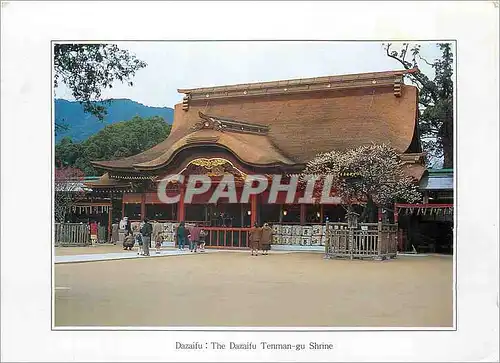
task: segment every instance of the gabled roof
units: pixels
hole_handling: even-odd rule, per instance
[[[453,170],[447,169],[449,170],[440,170],[430,169],[428,171],[428,175],[425,175],[420,182],[420,189],[425,190],[453,190],[454,184]]]
[[[250,83],[220,86],[184,89],[178,89],[179,93],[187,94],[191,100],[200,99],[227,98],[241,96],[249,96],[263,94],[290,94],[295,92],[314,91],[320,90],[325,88],[332,89],[341,89],[367,87],[377,87],[389,85],[393,85],[396,80],[401,81],[404,74],[419,72],[418,68],[414,68],[409,70],[405,70],[365,73],[317,77],[254,83]]]
[[[394,71],[341,76],[323,77],[239,85],[178,90],[188,95],[186,102],[176,105],[171,133],[166,140],[143,153],[119,160],[93,162],[94,166],[107,170],[130,172],[138,172],[166,167],[179,151],[191,147],[218,146],[227,150],[243,162],[253,165],[302,165],[319,153],[334,150],[342,150],[372,143],[388,143],[402,153],[421,152],[416,141],[417,88],[402,83],[403,71]],[[205,129],[199,127],[208,119],[214,120],[214,127]],[[226,128],[218,128],[218,122],[230,126]],[[246,129],[239,133],[236,129],[238,125]]]

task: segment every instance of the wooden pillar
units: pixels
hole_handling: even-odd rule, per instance
[[[247,213],[246,209],[246,205],[244,204],[240,204],[240,211],[241,223],[241,227],[244,227],[245,225],[245,216]]]
[[[307,205],[305,204],[300,204],[300,225],[305,225],[306,221],[306,211]]]
[[[252,228],[257,221],[257,195],[253,194],[250,196],[251,208],[251,226]]]
[[[283,206],[284,205],[280,204],[279,221],[280,224],[282,224],[283,220]]]
[[[178,209],[177,213],[178,217],[178,222],[184,221],[185,217],[185,207],[184,203],[185,191],[185,186],[183,185],[179,185],[180,198],[178,204]]]
[[[320,224],[324,223],[323,222],[324,214],[324,208],[323,204],[320,204]]]
[[[378,209],[378,219],[377,217],[378,222],[381,222],[382,220],[382,209],[380,206]]]
[[[146,216],[146,203],[145,205],[146,194],[143,192],[141,195],[141,220],[144,220]]]
[[[394,223],[397,224],[398,224],[399,219],[398,208],[397,210],[397,206],[395,203],[394,208]]]
[[[125,216],[125,204],[123,200],[123,196],[122,198],[122,220]]]
[[[112,224],[112,219],[113,209],[112,202],[109,206],[108,213],[108,238],[109,242],[111,242]]]

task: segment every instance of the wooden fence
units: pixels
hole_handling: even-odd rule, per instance
[[[383,224],[381,223],[361,224],[361,229],[348,229],[345,223],[327,223],[326,232],[325,254],[327,258],[338,258],[381,259],[394,258],[397,253],[397,224]]]
[[[87,224],[71,223],[55,223],[55,231],[54,242],[55,246],[86,246],[91,244],[90,237],[90,233]]]

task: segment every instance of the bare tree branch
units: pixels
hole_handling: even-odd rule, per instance
[[[411,74],[411,78],[412,77],[421,84],[421,86],[429,91],[433,99],[437,100],[438,98],[432,83],[428,80],[426,78],[423,74],[416,72]],[[404,60],[404,59],[399,58],[396,51],[390,51],[391,43],[388,43],[386,49],[386,54],[391,58],[396,60],[402,64],[406,70],[413,69],[413,64]]]

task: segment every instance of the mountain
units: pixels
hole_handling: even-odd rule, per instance
[[[76,142],[84,140],[96,133],[108,125],[121,121],[131,120],[135,115],[144,118],[155,116],[163,117],[167,123],[172,124],[174,111],[171,107],[150,107],[128,99],[113,99],[108,103],[97,103],[107,108],[107,115],[103,122],[99,121],[96,117],[83,111],[83,106],[75,101],[70,101],[62,99],[56,99],[54,112],[55,114],[55,119],[58,124],[66,124],[69,130],[58,132],[55,138],[56,143],[65,137],[69,136]]]

